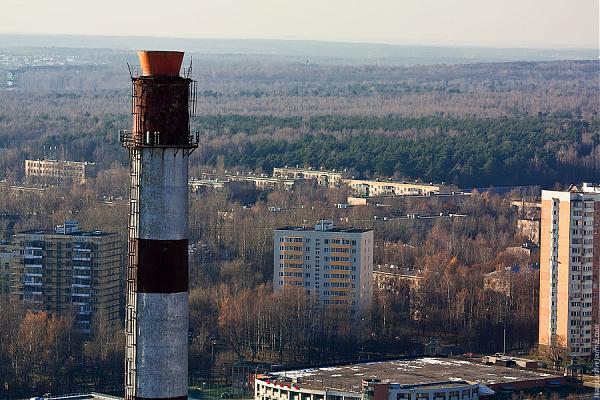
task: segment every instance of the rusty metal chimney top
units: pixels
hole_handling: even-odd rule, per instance
[[[178,76],[180,71],[184,55],[184,52],[178,51],[152,51],[142,50],[137,52],[142,72],[142,76]]]

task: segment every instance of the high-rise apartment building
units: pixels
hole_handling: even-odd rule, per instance
[[[22,303],[25,308],[47,312],[51,314],[74,312],[78,328],[85,333],[91,333],[93,317],[97,315],[112,327],[116,327],[119,322],[122,266],[122,243],[118,234],[98,231],[86,232],[79,230],[77,222],[68,220],[64,225],[58,225],[54,231],[32,230],[14,234],[15,259],[13,269],[11,294],[14,300]]]
[[[373,231],[350,228],[336,228],[332,221],[322,220],[314,228],[288,227],[274,230],[274,290],[282,290],[293,288],[302,288],[322,306],[346,307],[352,316],[356,316],[370,307],[372,302],[373,280]]]
[[[11,243],[2,241],[0,241],[0,295],[9,295],[11,286],[12,278],[12,271],[14,260],[15,260],[14,249]]]
[[[558,345],[567,346],[573,356],[588,357],[592,354],[594,342],[594,327],[598,324],[599,306],[600,233],[600,187],[584,183],[581,187],[571,186],[568,191],[542,191],[542,198],[540,248],[540,285],[539,342],[540,346]]]

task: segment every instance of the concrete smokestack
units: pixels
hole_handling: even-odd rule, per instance
[[[195,82],[179,74],[184,52],[139,51],[141,75],[132,75],[132,104],[133,126],[132,133],[121,133],[121,144],[130,151],[130,196],[128,262],[127,274],[125,398],[129,400],[146,399],[187,399],[188,393],[188,167],[189,154],[198,146],[197,135],[190,135],[189,118],[195,103]]]

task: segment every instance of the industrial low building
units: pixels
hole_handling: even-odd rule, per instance
[[[336,228],[331,220],[321,220],[314,228],[298,227],[286,227],[274,230],[274,290],[303,289],[317,300],[319,305],[332,309],[348,310],[351,316],[356,316],[370,308],[372,302],[373,282],[373,250],[374,246],[373,231],[353,228]]]
[[[566,382],[566,378],[536,371],[504,367],[497,365],[487,365],[465,360],[427,357],[412,359],[363,363],[288,371],[259,375],[255,379],[255,400],[461,400],[466,399],[475,400],[501,392],[507,394],[521,390],[559,386]]]
[[[84,183],[95,171],[95,163],[57,160],[46,160],[25,160],[25,174],[26,178],[42,178],[61,181],[66,180],[80,183]]]
[[[78,329],[84,333],[91,333],[93,317],[98,314],[110,328],[117,328],[119,323],[122,268],[122,241],[118,234],[98,231],[87,232],[81,231],[76,221],[67,221],[52,231],[32,230],[15,234],[13,241],[15,252],[12,271],[11,297],[27,309],[46,312],[51,315],[74,311]]]

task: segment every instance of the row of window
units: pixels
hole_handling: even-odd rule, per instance
[[[455,391],[451,391],[447,393],[441,392],[433,392],[433,400],[457,400],[461,399],[461,393],[460,389]],[[468,389],[462,390],[462,399],[470,399],[473,395],[473,398],[477,398],[478,388],[474,388],[472,389]],[[429,399],[430,393],[416,393],[416,397],[412,397],[414,399],[421,400],[425,400]],[[411,399],[412,393],[398,393],[397,400]]]
[[[325,282],[324,285],[324,287],[340,288],[355,288],[355,284],[351,284],[346,282]]]
[[[341,239],[324,239],[324,244],[332,244],[353,245],[357,245],[357,240]],[[291,243],[310,243],[310,238],[294,237],[280,237],[280,243],[286,242]],[[318,243],[321,241],[317,238],[316,241]]]
[[[592,303],[590,302],[582,302],[584,303],[578,302],[573,302],[572,300],[571,305],[573,307],[580,307],[587,308],[592,307]]]
[[[63,242],[43,241],[20,241],[18,246],[22,247],[47,248],[52,248],[56,243],[56,248],[60,250],[63,245],[67,249],[71,249],[72,247],[76,249],[82,249],[91,250],[98,249],[98,244],[90,242],[69,242],[61,243]],[[27,249],[25,251],[34,250],[36,255],[43,255],[42,251],[37,249]]]
[[[570,322],[570,326],[580,326],[591,325],[591,320],[571,320]]]
[[[326,270],[337,270],[352,271],[356,271],[356,267],[354,266],[333,265],[332,265],[325,265],[324,268]]]
[[[291,272],[288,271],[284,272],[280,272],[280,276],[291,277],[299,277],[299,278],[303,277],[303,273],[301,272]],[[307,275],[309,275],[308,273]]]
[[[581,316],[586,317],[591,316],[591,311],[571,311],[571,317],[577,317]]]
[[[324,294],[325,296],[329,296],[348,297],[353,297],[353,293],[344,291],[338,291],[335,290],[331,291],[325,291]]]
[[[302,286],[302,281],[286,281],[285,284],[289,286]],[[283,285],[284,283],[284,281],[282,279],[280,282],[280,285]]]
[[[572,234],[574,235],[578,235],[582,234],[587,236],[589,235],[593,235],[594,233],[594,231],[592,230],[586,230],[576,229],[572,229]]]
[[[586,275],[582,276],[576,275],[572,275],[571,278],[572,281],[577,281],[581,280],[585,281],[588,280],[592,280],[592,275]]]

